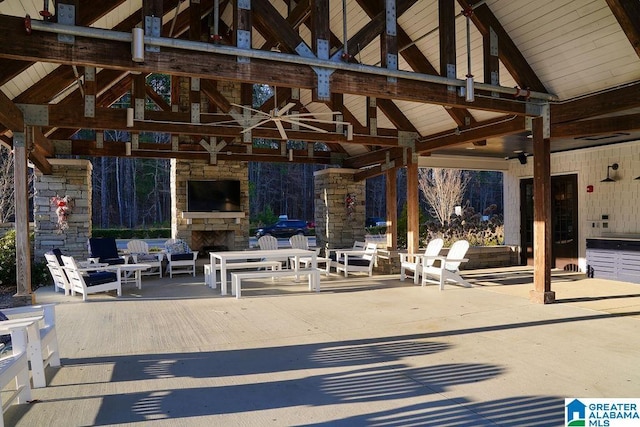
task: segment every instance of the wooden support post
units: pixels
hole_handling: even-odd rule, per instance
[[[412,158],[416,156],[411,155],[407,162],[407,249],[408,253],[417,253],[419,246],[419,211],[418,188],[418,164],[417,160]]]
[[[28,146],[32,146],[33,142],[33,129],[26,128],[27,132],[14,132],[13,142],[14,170],[15,202],[16,255],[16,270],[17,296],[26,296],[32,294],[31,279],[31,247],[29,238],[28,203],[28,169],[27,165],[28,153]]]
[[[396,168],[392,168],[385,171],[386,183],[386,215],[387,227],[386,231],[387,243],[387,249],[392,250],[397,250],[397,192],[396,188],[397,182],[396,174],[397,172]]]
[[[551,188],[550,165],[550,138],[544,138],[543,131],[543,118],[534,118],[532,126],[533,130],[534,174],[534,275],[534,289],[530,291],[530,300],[537,303],[547,304],[555,301],[555,293],[551,291],[551,268],[552,260],[551,256],[552,246],[551,217]]]

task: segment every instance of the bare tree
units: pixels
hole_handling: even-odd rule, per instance
[[[469,182],[469,176],[462,171],[455,169],[423,168],[419,169],[418,185],[430,207],[432,213],[442,225],[446,224],[453,213],[456,205],[461,205],[466,188]]]
[[[14,174],[14,161],[12,151],[3,145],[0,145],[0,190],[1,194],[0,199],[0,223],[4,223],[12,221],[15,213],[15,197]]]

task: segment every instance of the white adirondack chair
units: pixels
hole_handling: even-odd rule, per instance
[[[51,274],[54,281],[54,287],[56,292],[61,289],[64,291],[65,295],[69,295],[70,291],[70,287],[68,278],[57,258],[54,254],[49,253],[45,253],[45,258],[47,262],[47,267]]]
[[[134,239],[127,242],[127,250],[132,257],[135,263],[151,264],[151,269],[142,272],[143,275],[148,275],[159,274],[159,277],[162,278],[162,261],[165,255],[161,253],[150,253],[148,244],[142,240]]]
[[[423,266],[422,271],[422,287],[428,282],[439,284],[440,290],[443,290],[445,283],[449,282],[456,283],[465,287],[473,287],[461,277],[459,273],[459,267],[462,262],[466,262],[469,260],[465,256],[469,247],[469,242],[465,240],[458,240],[452,244],[446,257],[432,257],[438,262],[431,266]]]
[[[438,256],[444,244],[443,238],[435,238],[430,241],[422,255],[414,254],[400,253],[401,270],[400,275],[400,280],[404,282],[406,275],[406,271],[411,271],[413,274],[414,284],[418,285],[423,266],[429,267],[433,265],[435,261],[433,257]]]
[[[261,250],[268,250],[273,251],[278,249],[278,239],[275,237],[270,235],[266,235],[259,238],[257,243]],[[285,269],[289,262],[288,257],[284,256],[281,258],[270,258],[270,260],[275,261],[280,261],[283,265]]]
[[[289,242],[291,247],[295,249],[299,249],[308,250],[309,248],[309,244],[308,237],[301,234],[297,234],[290,237]]]
[[[86,301],[88,294],[116,290],[119,297],[122,293],[121,288],[121,276],[118,266],[100,267],[80,268],[77,264],[73,257],[62,255],[65,270],[69,279],[71,293],[73,296],[77,292],[83,294],[83,301]]]

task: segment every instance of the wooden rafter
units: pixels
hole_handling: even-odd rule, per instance
[[[605,0],[627,36],[637,55],[640,57],[640,3],[636,0]]]
[[[495,119],[479,122],[466,127],[454,129],[434,135],[421,138],[415,143],[415,152],[421,154],[435,150],[440,148],[474,142],[479,139],[508,135],[524,131],[525,129],[525,120],[523,117],[511,116],[506,116]]]
[[[493,28],[499,38],[500,42],[499,58],[516,81],[520,87],[541,92],[547,92],[545,87],[508,34],[486,4],[482,5],[474,9],[471,18],[474,24],[483,36],[489,35],[489,28]],[[463,9],[470,7],[472,2],[465,0],[457,0]]]

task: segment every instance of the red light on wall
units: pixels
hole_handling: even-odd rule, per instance
[[[593,185],[588,185],[587,188],[587,193],[592,193],[594,189]]]

